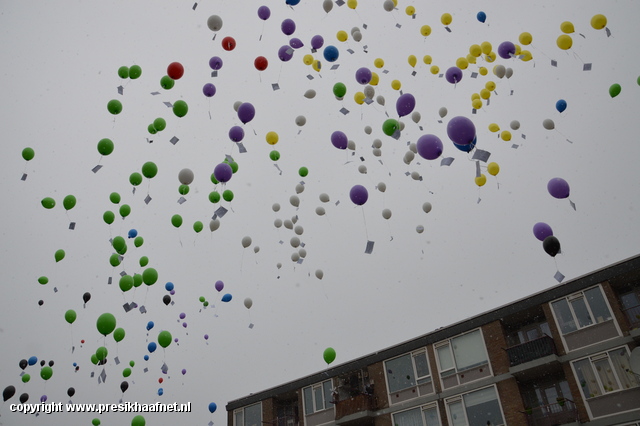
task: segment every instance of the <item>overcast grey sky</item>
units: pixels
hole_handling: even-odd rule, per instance
[[[51,414],[51,419],[10,413],[8,404],[27,392],[31,401],[68,402],[67,388],[75,387],[74,402],[193,402],[191,415],[146,415],[147,424],[226,422],[225,402],[326,368],[321,354],[329,345],[337,350],[336,365],[556,285],[557,270],[570,279],[636,254],[639,248],[638,125],[640,60],[636,52],[638,1],[527,3],[438,1],[416,6],[415,19],[404,12],[413,3],[400,1],[397,10],[386,12],[381,1],[361,1],[355,10],[335,5],[327,15],[319,0],[288,6],[283,2],[208,0],[199,2],[147,1],[4,2],[0,12],[2,77],[2,216],[4,297],[0,299],[0,388],[15,384],[16,395],[0,407],[2,424],[89,423],[96,417],[106,424],[127,424],[135,414]],[[439,77],[475,44],[515,42],[524,30],[533,34],[532,60],[477,58],[456,86]],[[448,139],[445,125],[455,116],[470,117],[476,128],[477,148],[490,152],[501,173],[488,176],[482,188],[475,185],[476,163]],[[404,116],[405,127],[397,141],[381,132],[384,119],[398,117],[395,105],[400,93],[390,86],[396,78],[415,99],[420,122]],[[454,158],[450,166],[416,157],[409,165],[403,161],[409,144],[425,134],[436,134],[444,144],[443,158]],[[117,284],[121,272],[142,273],[141,256],[160,274],[157,283],[122,293]],[[379,74],[374,98],[382,95],[386,103],[356,104],[354,94],[365,89],[354,77],[361,66]],[[555,259],[546,254],[531,230],[536,222],[549,223],[563,249]],[[112,268],[110,238],[126,235],[135,228],[145,243],[137,249],[130,238],[122,264]],[[111,312],[127,335],[119,344],[95,330],[97,317]],[[40,379],[40,365],[26,367],[32,381],[21,383],[19,361],[31,357],[55,362],[51,380]],[[224,187],[210,182],[211,172],[230,154],[240,169]],[[310,48],[314,34],[340,49],[339,60],[330,64]],[[106,210],[118,211],[108,196],[117,191],[132,213],[108,226],[101,217]],[[156,178],[144,180],[134,194],[128,176],[150,160],[159,166]],[[547,181],[560,176],[571,185],[570,200],[553,198],[547,191]],[[160,80],[174,60],[186,70],[171,90],[161,89]],[[178,172],[188,167],[196,174],[185,202],[179,205]],[[573,46],[565,52],[556,45],[562,21],[574,23]],[[470,99],[492,80],[497,88],[474,115]],[[237,100],[255,105],[255,118],[243,126],[233,107]],[[179,339],[142,359],[162,329]],[[355,151],[334,149],[330,137],[338,129],[355,143]],[[349,200],[349,191],[356,183],[368,188],[368,202],[358,207]],[[294,36],[305,44],[283,63],[277,51]],[[119,66],[140,65],[143,75],[135,80],[118,78]],[[89,357],[103,344],[109,351],[107,365],[95,368]],[[244,154],[227,134],[233,125],[244,127]],[[210,191],[232,189],[234,201],[211,204]],[[186,100],[189,114],[180,119],[163,103]],[[307,254],[302,263],[292,262],[294,235],[302,241]],[[101,138],[113,139],[115,152],[102,158],[95,148]],[[215,233],[209,231],[209,220],[220,205],[228,210]],[[599,13],[606,15],[610,34],[590,27],[591,17]],[[125,395],[120,391],[121,373],[131,359],[135,361]],[[165,130],[151,136],[146,127],[160,116],[168,122]],[[175,283],[174,304],[164,306],[165,282]],[[492,122],[513,134],[509,143],[488,129]],[[296,32],[289,38],[280,30],[283,19],[295,20]],[[106,110],[110,99],[120,99],[124,110],[115,117]],[[213,14],[221,16],[224,26],[214,34],[206,25]],[[513,70],[512,77],[499,79],[492,71],[496,63]],[[336,100],[331,88],[339,81],[348,87],[344,100]],[[303,235],[273,222],[296,218]],[[322,61],[320,73],[302,62],[307,53]],[[260,21],[256,10],[265,3],[272,10],[269,20]],[[264,72],[254,68],[254,58],[264,55],[270,63]],[[229,35],[237,41],[235,50],[224,51],[220,41]],[[147,313],[123,311],[123,303],[145,305]],[[209,60],[216,55],[224,62],[213,78]],[[66,213],[62,199],[72,193],[78,204]],[[217,93],[209,99],[201,91],[204,84],[213,82]],[[264,139],[268,131],[278,132],[279,142],[271,147]],[[33,147],[36,156],[27,163],[20,155],[25,147]],[[48,211],[40,203],[45,196],[55,198],[56,207]],[[298,208],[288,201],[303,180]],[[63,318],[69,308],[78,313],[72,326]],[[444,12],[453,17],[448,31],[439,20]],[[608,87],[620,83],[622,92],[612,99]],[[170,222],[176,213],[185,220],[178,230]],[[66,258],[56,264],[53,253],[64,248]],[[569,105],[562,114],[554,107],[560,98]],[[376,138],[382,142],[380,157],[371,150]],[[340,29],[350,34],[346,43],[336,40]],[[191,225],[202,220],[205,230],[196,234]],[[432,27],[428,38],[419,33],[423,24]],[[282,155],[276,163],[268,155],[274,148]],[[555,130],[544,129],[544,119],[553,119]],[[358,43],[351,35],[356,26],[363,37]],[[488,16],[484,24],[475,17],[481,9]],[[219,410],[211,415],[206,406],[215,401]],[[226,285],[220,294],[213,286],[218,279]],[[415,69],[408,64],[409,54],[418,57]],[[297,174],[302,165],[310,171],[304,179]],[[384,68],[375,68],[374,59],[384,58]],[[84,308],[82,298],[86,291],[93,295]],[[310,88],[317,92],[313,100],[303,96]],[[234,297],[228,304],[220,301],[226,292]],[[248,248],[241,246],[245,235],[253,240]],[[246,297],[254,302],[249,311],[242,303]],[[299,115],[306,117],[305,126],[295,124]],[[365,253],[368,240],[374,242],[373,252]],[[433,206],[428,214],[421,208],[426,201]],[[437,113],[442,106],[449,111],[443,119]],[[472,76],[485,66],[489,75]],[[97,383],[104,367],[107,382]],[[509,128],[518,119],[519,130]]]

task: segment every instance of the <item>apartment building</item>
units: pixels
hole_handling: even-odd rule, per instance
[[[226,406],[229,426],[453,426],[517,425],[539,426],[588,424],[592,426],[640,426],[640,376],[631,371],[629,361],[632,350],[640,344],[640,259],[639,255],[490,311],[320,372],[229,402]]]

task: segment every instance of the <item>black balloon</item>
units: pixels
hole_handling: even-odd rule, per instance
[[[23,359],[19,361],[19,366],[23,371],[28,365],[28,361],[25,359]]]
[[[20,402],[24,404],[24,403],[28,401],[29,397],[30,396],[26,393],[22,393],[19,398]]]
[[[45,303],[44,302],[43,300],[39,300],[38,303],[39,306],[41,306]]]
[[[171,297],[169,295],[165,295],[163,298],[163,303],[168,306],[171,301]]]
[[[120,385],[120,388],[123,393],[128,389],[129,385],[127,381],[122,381]]]
[[[91,294],[89,292],[85,292],[83,295],[83,299],[84,303],[87,303],[91,298]]]
[[[41,360],[40,363],[40,365],[44,367],[46,363],[45,360]]]
[[[53,359],[52,361],[51,359],[48,364],[50,367],[53,367],[54,363]]]
[[[3,392],[3,400],[6,401],[11,398],[15,394],[16,390],[14,386],[12,385],[10,385],[6,387]]]
[[[560,254],[560,242],[555,236],[551,235],[545,238],[543,242],[543,248],[547,254],[548,254],[553,257],[555,257],[559,252]]]
[[[67,391],[67,393],[69,397],[73,397],[73,396],[75,393],[75,389],[73,387],[69,387]]]

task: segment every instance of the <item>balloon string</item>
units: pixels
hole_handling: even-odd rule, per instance
[[[368,241],[369,239],[368,232],[367,228],[365,215],[364,212],[364,208],[362,207],[361,206],[363,218],[363,222],[365,226],[365,234],[367,238]]]

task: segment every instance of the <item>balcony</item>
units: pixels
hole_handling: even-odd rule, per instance
[[[557,355],[555,344],[552,338],[546,335],[542,337],[519,345],[517,345],[506,349],[509,359],[510,367],[512,367],[550,355]]]
[[[526,415],[528,426],[551,426],[573,424],[579,422],[578,410],[574,402],[565,398],[564,402],[555,403],[541,406],[527,410]]]
[[[340,425],[353,424],[362,424],[367,423],[367,419],[372,420],[373,414],[377,409],[377,404],[375,396],[368,394],[362,393],[339,401],[335,403],[336,414],[335,415],[336,424]]]

